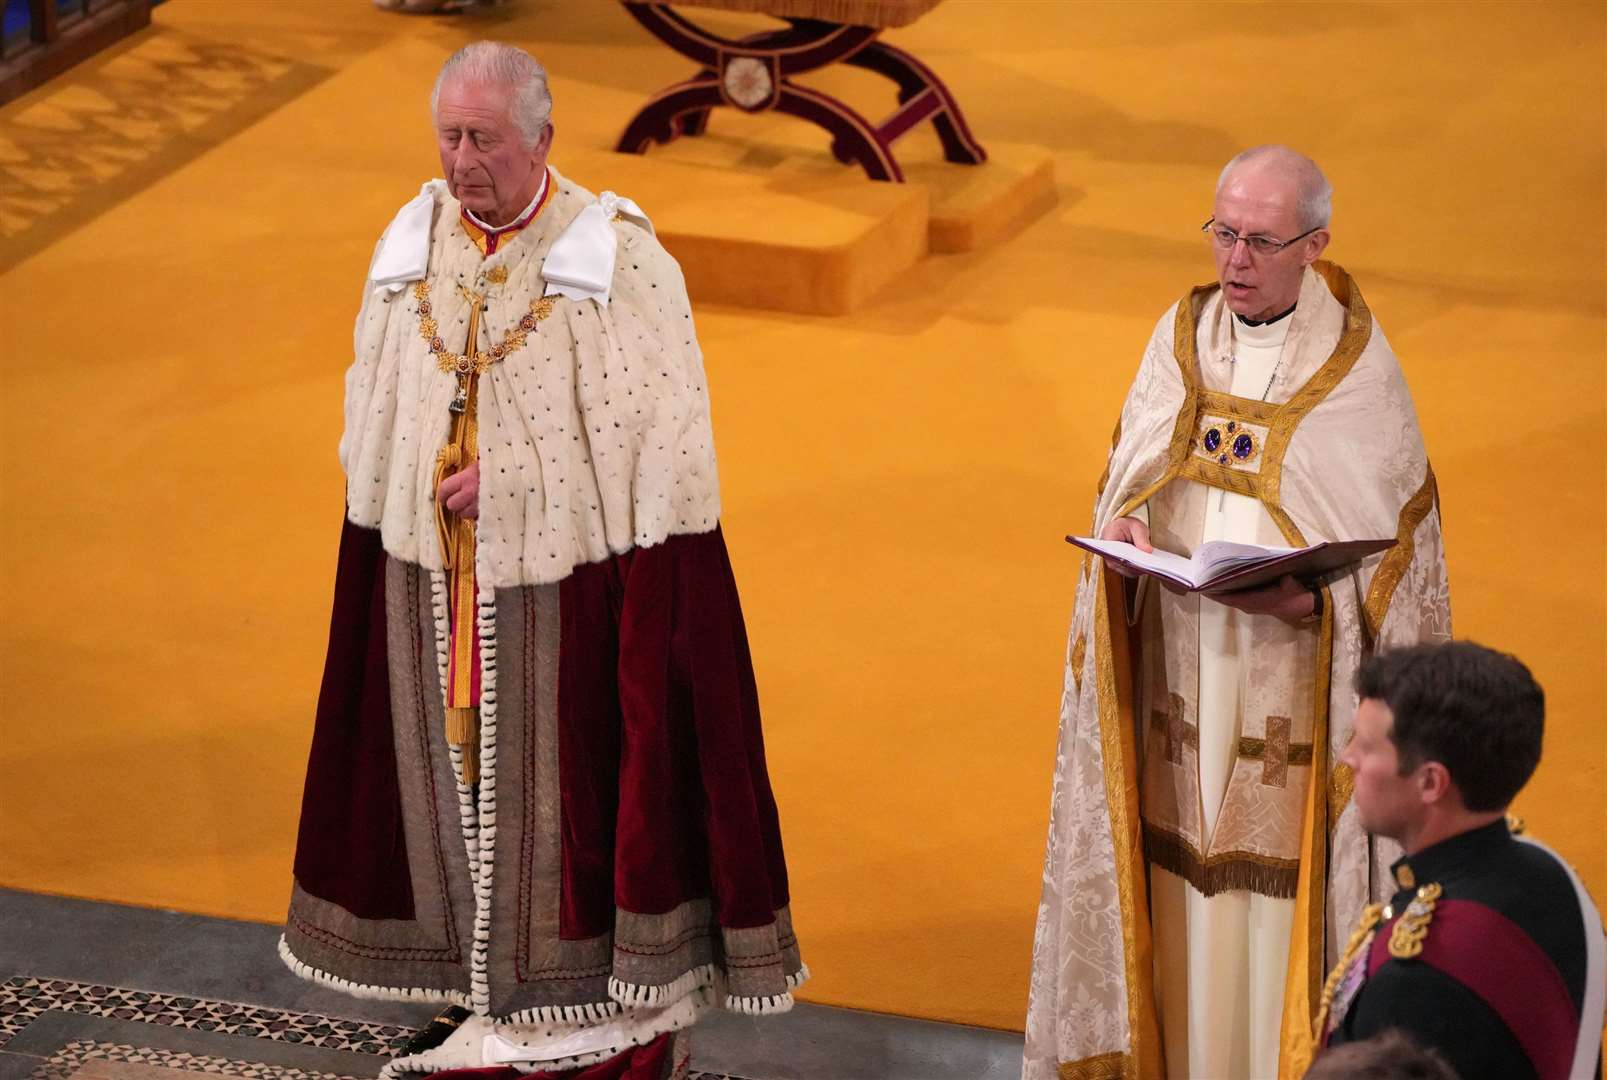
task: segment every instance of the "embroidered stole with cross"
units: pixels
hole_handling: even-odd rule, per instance
[[[1240,888],[1270,896],[1293,897],[1297,888],[1303,803],[1313,761],[1314,698],[1320,633],[1317,625],[1295,626],[1267,616],[1250,622],[1250,651],[1237,657],[1241,690],[1235,754],[1221,808],[1203,806],[1199,768],[1200,598],[1153,589],[1138,628],[1143,638],[1139,716],[1144,726],[1144,767],[1141,799],[1146,856],[1207,894]],[[1257,401],[1201,385],[1202,375],[1191,347],[1187,358],[1195,380],[1186,417],[1179,418],[1178,438],[1186,440],[1171,481],[1149,495],[1152,539],[1157,546],[1187,554],[1200,542],[1208,500],[1218,490],[1257,499],[1267,511],[1255,542],[1274,546],[1291,542],[1277,498],[1282,458],[1300,414],[1286,401]]]

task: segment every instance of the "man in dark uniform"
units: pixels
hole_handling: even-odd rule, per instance
[[[1471,643],[1459,642],[1383,652],[1364,663],[1356,679],[1361,701],[1343,760],[1355,773],[1354,799],[1365,829],[1400,841],[1406,854],[1391,867],[1397,889],[1387,906],[1370,906],[1324,990],[1316,1033],[1319,1046],[1354,1042],[1397,1028],[1444,1055],[1463,1080],[1599,1076],[1604,995],[1603,934],[1600,916],[1572,870],[1548,849],[1509,828],[1507,807],[1532,774],[1541,754],[1544,694],[1520,661]]]

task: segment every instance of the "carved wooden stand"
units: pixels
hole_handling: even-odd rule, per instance
[[[644,153],[651,142],[666,143],[677,137],[703,134],[713,107],[728,106],[752,113],[775,111],[812,122],[832,135],[832,154],[843,163],[858,163],[872,180],[903,181],[903,173],[893,153],[892,143],[922,122],[931,121],[941,139],[947,161],[980,165],[987,156],[972,134],[955,99],[931,69],[907,52],[877,40],[880,28],[787,17],[788,27],[733,41],[705,31],[663,3],[626,1],[625,8],[656,37],[703,67],[694,78],[669,86],[652,97],[628,124],[615,149],[623,152]],[[793,82],[793,76],[840,62],[881,74],[898,84],[898,107],[879,124],[872,124],[841,100]]]

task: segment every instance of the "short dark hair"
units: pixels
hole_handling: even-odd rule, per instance
[[[1442,644],[1425,644],[1391,650],[1373,656],[1361,665],[1355,684],[1361,697],[1384,702],[1394,715],[1391,736],[1400,756],[1402,774],[1430,760],[1444,764],[1469,811],[1504,810],[1532,775],[1540,759],[1544,716],[1544,693],[1526,666],[1515,658],[1466,640]]]
[[[1320,1052],[1303,1080],[1458,1080],[1456,1072],[1437,1051],[1419,1045],[1397,1029],[1392,1029],[1358,1042],[1345,1044]]]

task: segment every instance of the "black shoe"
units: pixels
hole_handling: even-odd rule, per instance
[[[463,1022],[473,1014],[470,1009],[454,1005],[446,1008],[427,1025],[412,1036],[398,1052],[398,1056],[406,1057],[434,1049],[444,1043]]]

